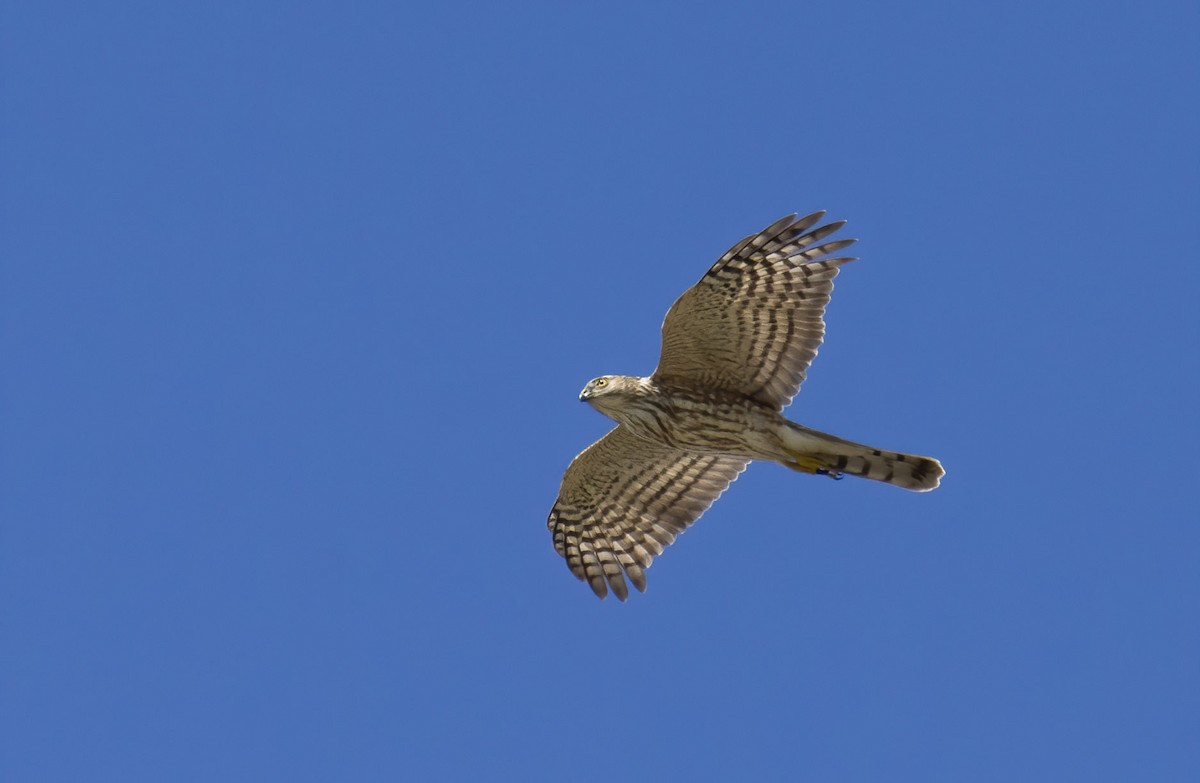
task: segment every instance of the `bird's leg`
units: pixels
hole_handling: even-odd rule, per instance
[[[781,463],[796,471],[810,474],[827,476],[835,480],[839,480],[844,477],[841,471],[828,467],[826,463],[818,457],[814,455],[795,452],[789,453],[793,461]]]

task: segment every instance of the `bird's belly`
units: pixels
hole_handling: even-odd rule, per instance
[[[639,436],[673,448],[704,453],[713,453],[757,459],[776,459],[786,456],[778,433],[783,419],[778,414],[747,406],[710,405],[702,409],[688,405],[656,410],[633,416],[626,424]]]

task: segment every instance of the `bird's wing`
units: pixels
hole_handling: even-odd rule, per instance
[[[621,601],[627,598],[626,576],[640,592],[646,588],[644,569],[693,522],[697,520],[748,464],[746,459],[678,451],[639,438],[620,425],[578,455],[568,467],[547,523],[556,549],[577,578],[588,583],[597,596],[603,598],[610,588]]]
[[[825,213],[817,212],[798,219],[793,214],[738,242],[674,303],[664,319],[662,355],[653,379],[674,385],[715,387],[747,396],[781,411],[797,392],[824,336],[824,312],[839,266],[853,258],[830,256],[856,240],[821,241],[844,225],[844,220],[813,228]]]

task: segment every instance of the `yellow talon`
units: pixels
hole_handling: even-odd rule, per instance
[[[843,474],[838,470],[830,466],[817,456],[799,453],[792,453],[793,462],[783,462],[785,466],[802,473],[828,476],[835,479],[841,479]]]
[[[793,454],[793,463],[785,463],[787,467],[797,471],[811,474],[815,474],[827,470],[821,460],[814,456],[802,454]]]

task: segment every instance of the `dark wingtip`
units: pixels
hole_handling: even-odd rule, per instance
[[[601,577],[588,578],[589,585],[597,597],[602,600],[608,595],[608,589],[605,580]]]
[[[646,579],[643,569],[640,566],[634,565],[630,565],[626,567],[626,573],[630,581],[640,593],[645,593],[647,584]]]

